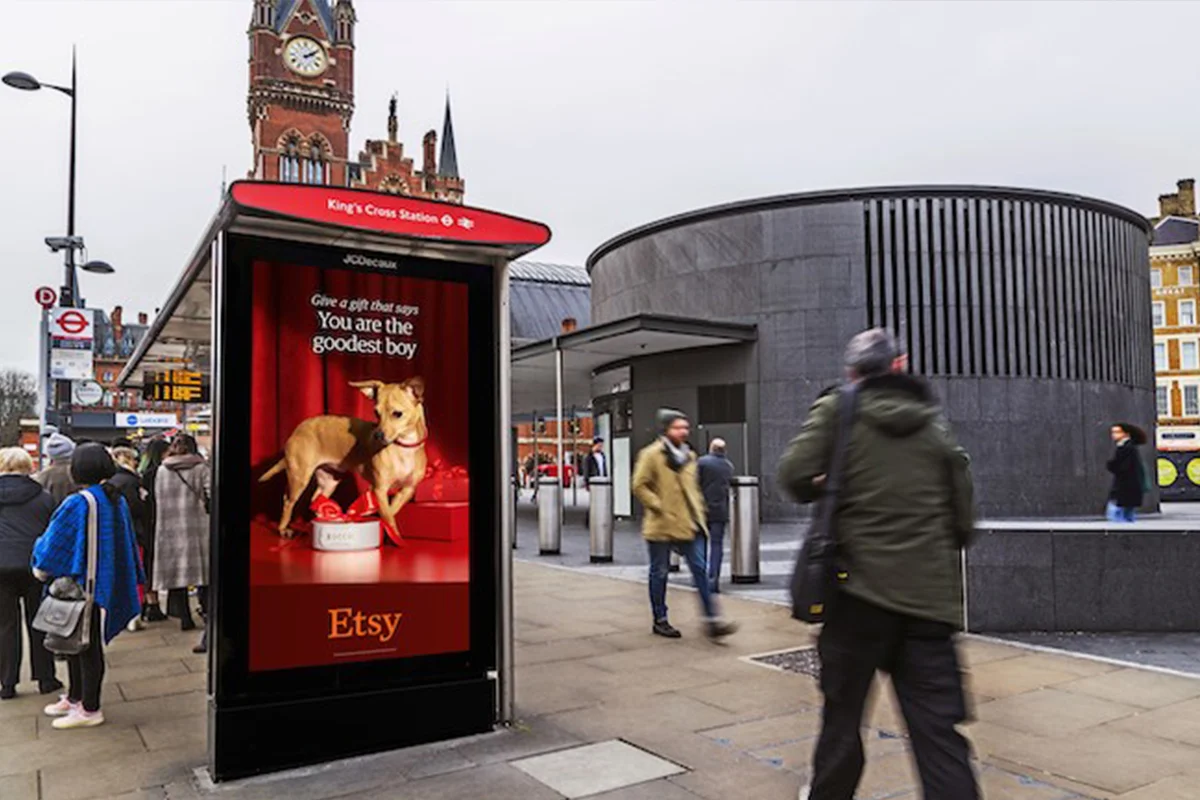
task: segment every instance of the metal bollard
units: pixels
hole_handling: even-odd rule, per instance
[[[538,481],[538,542],[540,555],[556,555],[560,553],[561,547],[562,517],[562,488],[561,481],[558,477],[541,476]]]
[[[613,519],[612,482],[610,477],[593,477],[588,482],[589,497],[590,561],[594,563],[609,563],[613,561]]]
[[[734,489],[734,500],[731,518],[732,525],[731,536],[731,579],[734,584],[757,583],[760,579],[759,480],[754,476],[735,476],[732,481]]]
[[[512,539],[512,549],[518,549],[518,518],[517,511],[520,495],[520,484],[515,474],[511,479],[511,499],[509,513],[509,524],[511,525]]]

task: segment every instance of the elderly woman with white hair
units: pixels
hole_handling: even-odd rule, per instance
[[[57,503],[31,476],[34,466],[30,457],[21,447],[0,448],[0,699],[12,699],[16,694],[22,656],[21,620],[23,615],[30,642],[31,677],[37,682],[42,695],[61,690],[62,684],[56,679],[54,656],[43,647],[44,634],[31,627],[42,596],[42,585],[32,574],[30,564],[35,541],[45,531]]]

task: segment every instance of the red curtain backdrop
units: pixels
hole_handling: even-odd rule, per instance
[[[375,379],[393,384],[418,375],[425,381],[424,408],[430,436],[425,450],[431,464],[440,458],[446,466],[467,466],[468,449],[468,289],[462,284],[381,274],[259,261],[253,264],[252,385],[250,456],[255,478],[275,463],[294,428],[307,418],[324,414],[355,416],[365,420],[375,420],[373,403],[349,382]],[[377,300],[418,307],[412,337],[390,336],[419,343],[413,360],[396,357],[339,353],[314,354],[310,340],[318,331],[317,308],[310,302],[318,292],[334,298]],[[265,484],[255,483],[252,502],[254,514],[278,515],[281,502],[282,477]],[[368,312],[351,313],[326,308],[341,316],[383,318]],[[351,335],[341,331],[326,331],[338,337]]]

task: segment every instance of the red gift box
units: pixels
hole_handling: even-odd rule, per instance
[[[439,474],[425,480],[417,486],[414,498],[415,502],[422,503],[465,503],[470,501],[469,478],[465,477],[458,478],[448,477]]]
[[[462,503],[469,502],[469,477],[465,467],[457,466],[446,466],[439,457],[427,467],[423,481],[416,488],[413,501],[421,503]]]
[[[397,519],[401,534],[405,538],[445,541],[455,541],[467,539],[469,535],[469,504],[464,502],[446,502],[442,503],[427,502],[423,503],[408,503],[401,510]]]

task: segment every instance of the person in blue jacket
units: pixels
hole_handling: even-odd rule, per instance
[[[89,505],[83,493],[90,493],[97,503],[98,536],[95,596],[92,612],[90,644],[82,653],[68,657],[69,692],[44,709],[46,714],[56,718],[52,724],[57,729],[93,727],[104,723],[100,704],[104,667],[103,643],[111,642],[140,611],[137,586],[145,580],[129,509],[119,491],[107,482],[117,471],[108,450],[97,442],[78,446],[71,458],[71,477],[83,489],[69,496],[58,508],[45,532],[35,544],[32,559],[34,575],[46,582],[62,577],[72,577],[83,587],[87,571]]]

